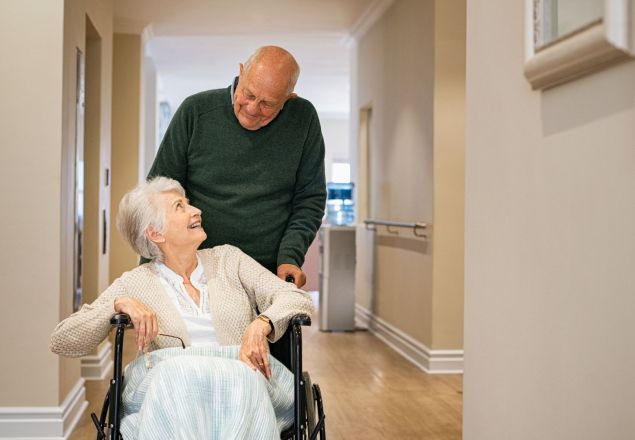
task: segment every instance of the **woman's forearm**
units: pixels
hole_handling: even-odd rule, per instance
[[[69,357],[80,357],[91,353],[107,336],[110,330],[110,319],[115,314],[114,301],[120,293],[114,283],[92,303],[83,305],[81,309],[64,320],[57,325],[51,336],[50,349],[57,354]]]

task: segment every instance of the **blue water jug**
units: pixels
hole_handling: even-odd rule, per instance
[[[327,223],[334,225],[348,225],[353,224],[355,220],[354,215],[354,208],[353,195],[354,185],[352,182],[346,183],[339,183],[329,182],[327,185],[327,206],[326,211],[327,219],[326,217]]]

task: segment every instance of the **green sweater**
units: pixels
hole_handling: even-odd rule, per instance
[[[274,273],[280,264],[289,263],[301,266],[308,247],[314,238],[323,216],[326,196],[324,166],[324,143],[316,111],[310,102],[301,98],[290,99],[276,118],[268,125],[256,131],[245,130],[239,123],[233,111],[230,88],[202,92],[187,98],[175,113],[162,142],[148,177],[163,175],[179,181],[184,188],[191,204],[202,210],[202,222],[207,235],[201,249],[229,243],[238,247]]]

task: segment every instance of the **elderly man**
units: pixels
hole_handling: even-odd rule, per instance
[[[293,91],[299,74],[299,66],[291,54],[280,47],[266,46],[258,49],[239,70],[239,75],[228,88],[206,91],[187,98],[176,112],[166,133],[148,177],[163,175],[180,181],[192,203],[203,211],[203,225],[208,234],[202,248],[223,244],[233,244],[283,279],[293,276],[298,287],[304,286],[306,278],[301,269],[307,249],[314,238],[323,216],[326,193],[324,171],[324,143],[316,111],[310,102],[297,96]]]

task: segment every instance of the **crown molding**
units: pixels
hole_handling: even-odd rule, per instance
[[[368,31],[383,15],[386,11],[394,2],[394,0],[374,0],[368,7],[356,22],[354,23],[349,32],[343,39],[343,44],[348,47],[355,45],[359,39],[365,35]]]

